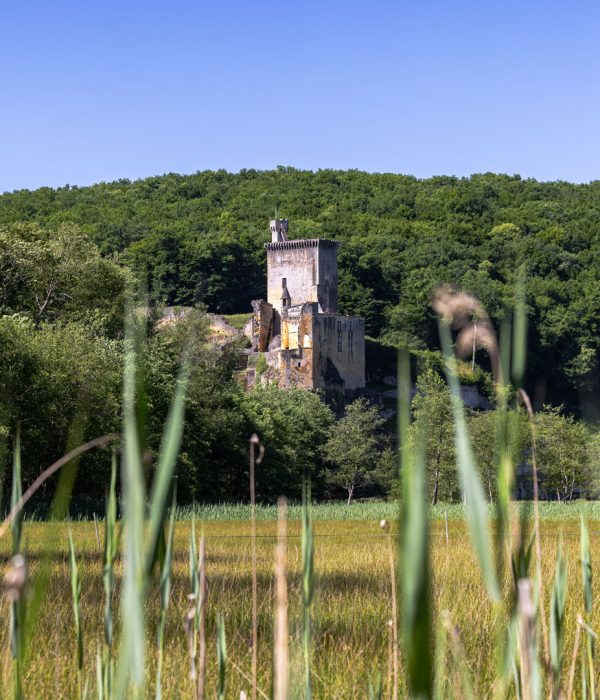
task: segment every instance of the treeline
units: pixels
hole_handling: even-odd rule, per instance
[[[136,283],[128,269],[109,257],[103,257],[76,224],[60,224],[55,231],[35,224],[15,224],[0,229],[0,463],[6,498],[12,449],[19,428],[23,455],[22,473],[25,486],[72,447],[94,437],[120,431],[124,350],[124,309],[140,303],[130,294]],[[281,493],[300,499],[303,478],[310,477],[316,497],[345,494],[344,468],[337,479],[333,474],[347,456],[336,457],[335,442],[337,433],[348,429],[348,421],[336,422],[333,412],[313,393],[297,390],[285,391],[269,388],[247,393],[236,379],[241,347],[237,341],[224,348],[211,340],[208,317],[201,307],[173,326],[157,328],[160,309],[147,308],[147,331],[141,361],[140,423],[150,476],[185,348],[192,354],[183,439],[177,466],[179,502],[247,500],[248,494],[248,440],[255,431],[265,446],[265,456],[257,477],[257,495],[262,500],[275,500]],[[73,508],[101,511],[110,470],[110,453],[87,454],[80,462],[74,487]],[[375,410],[360,402],[355,413],[362,449],[353,460],[368,463],[369,479],[363,478],[360,485],[382,494],[383,488],[375,477],[387,442]],[[48,483],[37,504],[47,506],[55,491],[56,481]],[[332,440],[330,454],[323,448]]]
[[[595,495],[596,433],[569,417],[596,393],[600,306],[600,239],[597,235],[600,184],[542,183],[492,175],[419,181],[409,177],[333,171],[304,172],[283,168],[273,172],[207,173],[53,190],[24,191],[0,196],[0,462],[7,468],[17,425],[21,426],[26,484],[77,440],[120,429],[124,310],[129,302],[127,290],[145,281],[152,301],[144,365],[148,409],[146,431],[149,466],[156,453],[186,334],[193,334],[196,352],[178,468],[180,501],[245,499],[247,488],[247,438],[256,431],[265,442],[266,452],[258,483],[259,498],[298,497],[303,474],[310,474],[316,497],[382,495],[392,491],[397,460],[377,414],[365,405],[355,405],[342,422],[312,393],[269,389],[246,394],[235,380],[240,348],[218,352],[209,340],[204,311],[246,311],[250,299],[264,295],[267,221],[275,212],[290,217],[292,236],[328,236],[340,239],[340,298],[343,311],[366,315],[370,333],[390,345],[409,345],[415,358],[434,356],[425,350],[437,348],[436,320],[429,306],[431,290],[441,283],[453,283],[481,298],[499,331],[514,300],[516,274],[525,281],[529,331],[527,386],[539,401],[556,407],[540,412],[541,451],[547,494],[559,498]],[[426,373],[431,386],[417,394],[414,405],[415,425],[441,425],[441,437],[432,444],[430,498],[457,499],[445,388],[434,385],[431,373]],[[110,456],[96,453],[82,460],[74,494],[78,503],[102,503]],[[487,490],[493,495],[494,412],[470,415],[469,422]],[[156,333],[153,316],[164,302],[199,306],[197,313],[176,327]],[[346,449],[356,431],[366,452]],[[425,396],[436,398],[436,413],[422,409]],[[520,454],[526,463],[529,448],[525,431]],[[477,353],[476,364],[486,368],[486,355]],[[380,360],[369,350],[370,364]],[[51,498],[53,484],[41,498]]]
[[[111,256],[145,274],[153,297],[170,304],[204,303],[211,312],[232,313],[246,310],[251,299],[265,295],[265,263],[263,243],[268,240],[268,220],[277,213],[290,218],[291,237],[331,237],[340,240],[340,304],[343,311],[366,316],[369,335],[416,348],[437,347],[436,322],[429,306],[431,290],[441,283],[454,284],[480,298],[499,329],[514,296],[514,277],[520,269],[526,281],[529,324],[528,387],[543,401],[576,409],[598,389],[598,360],[600,304],[600,181],[581,186],[562,182],[543,183],[514,176],[483,174],[464,179],[441,176],[424,180],[399,175],[327,170],[313,172],[281,167],[274,171],[206,172],[185,176],[171,174],[132,182],[124,180],[82,188],[70,187],[8,193],[0,197],[0,223],[36,222],[54,231],[63,223],[76,223],[105,256]]]

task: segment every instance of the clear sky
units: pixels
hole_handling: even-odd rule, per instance
[[[301,2],[250,0],[134,2],[107,0],[0,0],[0,191],[141,177],[168,172],[188,173],[206,169],[270,168],[279,164],[305,168],[353,168],[428,176],[493,171],[547,180],[561,179],[582,182],[600,178],[600,1],[407,1],[326,0]]]

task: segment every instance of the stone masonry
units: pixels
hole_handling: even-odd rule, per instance
[[[288,240],[288,220],[272,220],[271,225],[271,242],[267,244],[267,301],[259,300],[253,302],[253,315],[248,331],[252,344],[247,373],[247,384],[252,387],[257,381],[277,383],[281,388],[296,387],[344,394],[365,388],[365,330],[363,318],[338,315],[337,241],[322,239]],[[266,362],[258,363],[261,353]]]

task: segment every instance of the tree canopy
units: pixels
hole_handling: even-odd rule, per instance
[[[268,239],[268,220],[277,213],[290,218],[290,237],[328,237],[340,240],[340,310],[366,316],[368,334],[417,348],[435,348],[438,342],[434,316],[428,305],[433,287],[448,282],[480,298],[498,329],[514,296],[514,278],[521,266],[525,273],[529,322],[528,384],[547,402],[572,408],[598,387],[598,363],[600,304],[600,182],[578,185],[565,182],[540,182],[516,176],[481,174],[467,178],[437,177],[421,180],[409,176],[332,170],[306,171],[282,166],[272,171],[241,170],[238,174],[210,170],[186,176],[172,174],[135,181],[122,180],[90,186],[12,192],[0,196],[0,225],[9,226],[21,221],[42,226],[57,236],[63,225],[77,224],[105,256],[113,255],[145,276],[151,293],[162,302],[191,305],[200,300],[213,312],[228,313],[245,311],[251,299],[265,296],[264,244]]]

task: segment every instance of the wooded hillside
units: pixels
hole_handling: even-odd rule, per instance
[[[583,186],[560,182],[545,183],[495,174],[474,175],[470,178],[437,177],[425,180],[400,175],[328,170],[313,172],[281,167],[274,171],[206,172],[185,176],[171,174],[132,182],[125,180],[83,188],[69,187],[9,193],[0,196],[0,225],[31,220],[53,228],[64,222],[78,223],[103,252],[145,273],[154,298],[172,304],[205,303],[211,311],[226,313],[245,311],[250,300],[265,294],[265,262],[263,244],[268,238],[268,220],[276,214],[290,218],[290,237],[331,237],[340,240],[340,303],[342,311],[366,316],[369,334],[417,348],[438,346],[435,320],[429,306],[430,290],[441,283],[451,283],[476,294],[498,325],[513,297],[515,274],[522,264],[525,268],[530,326],[528,378],[531,389],[535,383],[549,401],[576,406],[597,386],[600,304],[600,181]]]

